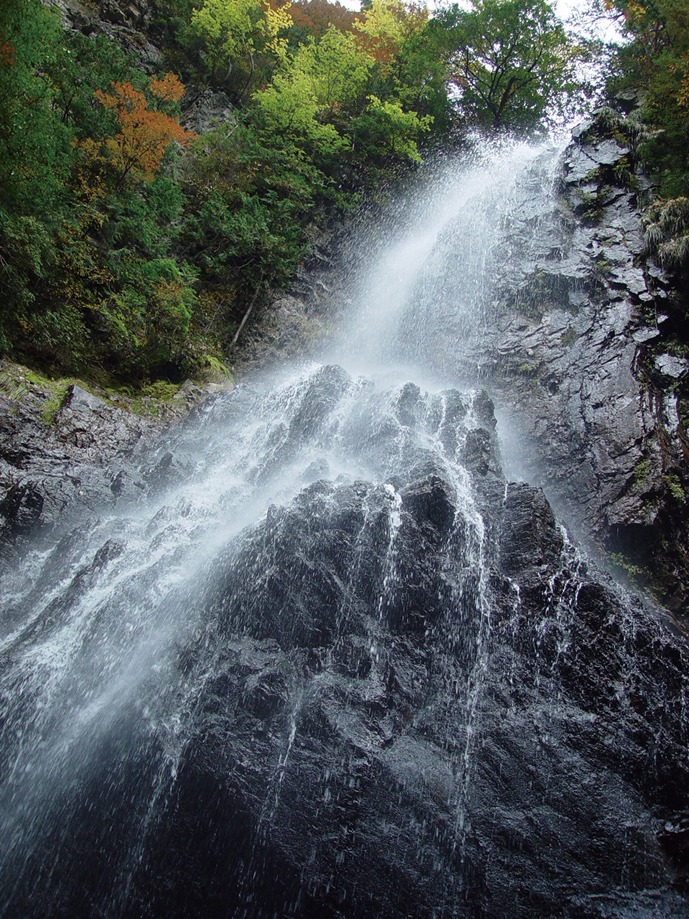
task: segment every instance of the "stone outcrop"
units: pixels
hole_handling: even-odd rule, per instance
[[[119,704],[103,741],[79,753],[79,782],[46,804],[26,863],[3,863],[12,894],[2,887],[6,919],[65,915],[180,917],[448,919],[533,919],[687,915],[689,768],[685,703],[689,689],[689,644],[671,622],[585,564],[566,539],[541,489],[505,481],[498,459],[493,411],[487,396],[445,392],[442,405],[410,384],[363,405],[339,436],[381,463],[397,458],[393,482],[317,479],[220,549],[201,579],[177,588],[176,599],[195,626],[177,637],[169,660],[157,653],[131,701]],[[272,440],[288,456],[323,443],[353,384],[340,368],[326,366],[295,387]],[[122,535],[86,558],[68,586],[69,603],[78,606],[125,548]],[[247,407],[240,389],[218,402],[216,419]],[[462,452],[473,498],[445,460]],[[122,584],[125,619],[136,594]],[[204,432],[189,430],[190,444]]]
[[[489,255],[496,294],[481,321],[465,317],[466,303],[455,303],[453,287],[471,239],[463,235],[464,218],[445,232],[444,256],[435,256],[428,280],[434,302],[446,301],[426,328],[414,322],[404,346],[412,355],[423,354],[446,375],[487,386],[498,403],[507,451],[514,442],[529,476],[541,483],[582,539],[592,541],[614,555],[619,574],[653,587],[674,610],[685,610],[689,599],[689,547],[685,519],[689,490],[687,418],[689,414],[689,358],[685,355],[684,305],[674,282],[646,251],[643,214],[653,191],[641,170],[636,151],[640,131],[633,121],[605,109],[577,128],[554,173],[534,168],[532,191],[527,182],[504,227],[504,251]],[[245,350],[251,365],[306,352],[327,333],[327,322],[351,308],[342,299],[348,288],[347,257],[365,261],[368,233],[362,231],[363,245],[355,238],[324,249],[324,256],[307,271],[308,286],[299,285],[260,316]],[[547,185],[554,184],[553,196],[541,194]]]
[[[12,563],[15,553],[21,550],[25,538],[48,532],[69,519],[78,520],[94,511],[140,498],[167,475],[167,449],[154,450],[168,424],[181,420],[194,407],[214,393],[231,386],[231,382],[184,383],[169,403],[147,402],[154,415],[138,415],[90,393],[76,383],[70,384],[56,395],[55,390],[35,381],[18,365],[0,361],[0,553],[6,563]]]
[[[554,204],[534,212],[526,199],[507,229],[513,250],[498,282],[500,293],[483,335],[476,339],[481,377],[508,411],[506,426],[515,421],[507,439],[516,441],[527,465],[560,505],[583,539],[592,537],[643,583],[652,584],[672,608],[684,610],[689,599],[689,548],[685,520],[689,491],[687,417],[689,364],[677,335],[685,310],[668,276],[646,253],[642,210],[649,197],[649,184],[639,169],[635,151],[638,127],[605,109],[577,129],[562,158]]]
[[[150,40],[147,30],[153,19],[154,5],[144,0],[101,0],[99,5],[86,4],[78,0],[48,0],[48,4],[58,10],[66,28],[82,32],[87,35],[102,34],[117,42],[138,61],[144,70],[149,73],[154,73],[160,70],[163,64],[163,54],[160,48]]]
[[[41,410],[48,400],[49,393],[30,385],[16,398],[0,397],[0,510],[3,539],[26,535],[34,528],[54,525],[69,508],[70,513],[80,507],[84,511],[113,502],[126,491],[137,492],[137,476],[130,475],[130,456],[143,441],[149,440],[157,426],[125,411],[114,408],[76,385],[71,385],[50,423],[41,419]]]

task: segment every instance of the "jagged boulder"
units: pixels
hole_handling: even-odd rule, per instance
[[[496,324],[481,338],[479,348],[488,349],[491,383],[497,396],[520,417],[520,428],[512,433],[528,460],[583,532],[618,555],[624,565],[658,586],[671,606],[683,610],[687,599],[689,548],[681,519],[687,485],[686,458],[689,449],[685,421],[687,367],[683,357],[673,352],[672,323],[667,317],[672,290],[667,274],[650,259],[645,248],[643,210],[650,184],[640,171],[635,151],[638,127],[605,109],[576,130],[561,163],[559,204],[538,215],[540,230],[537,238],[528,232],[533,218],[527,209],[511,230],[519,256],[497,308]]]
[[[176,916],[325,917],[571,917],[621,915],[647,901],[666,916],[683,915],[686,860],[681,841],[689,778],[683,705],[689,663],[686,644],[634,599],[622,597],[581,565],[565,543],[541,491],[525,485],[510,485],[497,519],[501,548],[492,561],[488,593],[478,571],[465,573],[461,592],[451,582],[472,556],[470,533],[452,528],[456,512],[448,485],[434,477],[405,486],[395,552],[390,554],[390,497],[381,487],[315,484],[249,534],[240,551],[219,557],[205,591],[206,625],[179,660],[187,681],[198,685],[194,714],[171,789],[163,798],[117,915]],[[127,823],[136,767],[130,759],[122,779],[106,768],[108,805]],[[66,882],[64,903],[73,906],[92,885],[78,872],[79,888]],[[95,830],[89,821],[73,829],[72,845],[84,846]],[[92,878],[102,872],[96,851],[88,858]],[[125,840],[134,833],[124,825],[116,831]]]
[[[29,533],[39,527],[52,527],[65,513],[76,514],[112,502],[121,496],[132,497],[141,493],[143,483],[131,460],[132,453],[150,439],[157,426],[125,411],[117,409],[74,384],[69,386],[62,403],[49,421],[43,420],[42,409],[51,395],[36,387],[21,394],[19,399],[0,397],[0,524],[3,537]]]
[[[0,894],[6,919],[67,915],[138,917],[285,917],[550,919],[656,913],[678,917],[688,904],[686,840],[689,778],[685,700],[689,691],[689,643],[682,629],[581,560],[539,487],[506,481],[499,460],[493,406],[486,393],[434,392],[407,382],[382,391],[334,366],[322,366],[267,391],[240,388],[206,404],[140,466],[152,499],[81,531],[68,528],[26,585],[10,578],[7,666],[1,675],[0,803],[13,839],[0,858]],[[96,450],[88,425],[101,423],[99,400],[75,389],[54,427],[66,444]],[[244,480],[261,493],[292,476],[294,495],[248,516],[237,479],[244,464]],[[27,489],[8,498],[20,526],[37,505]],[[330,472],[334,440],[340,465],[358,473]],[[225,466],[228,440],[241,456]],[[203,462],[220,464],[206,478]],[[120,444],[118,429],[102,435]]]

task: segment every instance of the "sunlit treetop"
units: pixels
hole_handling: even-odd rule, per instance
[[[331,24],[341,31],[351,31],[358,17],[357,13],[348,9],[337,2],[329,2],[329,0],[294,0],[291,6],[290,11],[295,27],[317,37],[323,35]]]
[[[470,10],[454,5],[441,12],[432,23],[440,31],[445,48],[449,79],[458,92],[458,103],[465,119],[483,127],[528,132],[540,124],[550,108],[565,100],[576,87],[574,68],[578,48],[566,33],[547,0],[475,0]]]
[[[360,19],[355,22],[354,27],[361,35],[362,46],[379,62],[388,62],[398,55],[405,41],[413,35],[422,31],[429,18],[428,10],[422,5],[404,3],[403,0],[373,0],[370,6],[364,10]]]

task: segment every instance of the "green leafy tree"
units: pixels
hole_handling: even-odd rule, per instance
[[[654,130],[641,146],[641,153],[647,165],[659,180],[662,196],[671,197],[689,194],[689,146],[686,139],[689,134],[689,1],[681,0],[614,0],[608,5],[630,40],[616,50],[613,74],[609,84],[609,92],[630,88],[639,92],[642,99],[642,118]]]
[[[465,120],[480,127],[527,132],[537,127],[553,108],[563,105],[575,87],[574,66],[577,50],[556,18],[547,0],[474,0],[471,9],[464,9],[455,4],[438,14],[432,26],[441,32],[445,44],[448,78],[458,95],[458,103]]]
[[[118,270],[120,284],[99,305],[93,318],[94,338],[102,363],[110,370],[134,382],[157,376],[177,377],[188,362],[188,336],[197,299],[194,287],[195,273],[191,268],[172,259],[140,259],[130,255],[122,260]]]
[[[63,123],[55,103],[55,87],[45,71],[58,53],[62,30],[56,15],[43,8],[39,0],[8,0],[0,9],[0,160],[0,206],[42,216],[53,210],[60,197],[60,187],[69,171],[71,160],[71,132]]]
[[[354,126],[357,138],[357,157],[360,163],[368,169],[372,165],[377,165],[379,169],[391,160],[408,160],[412,162],[420,163],[422,159],[418,147],[419,138],[430,129],[432,121],[431,116],[419,116],[415,111],[404,111],[399,102],[391,100],[382,100],[371,94],[365,112],[355,121]]]
[[[394,0],[372,0],[362,10],[361,18],[354,25],[360,46],[375,61],[369,91],[379,99],[393,100],[406,112],[414,112],[421,117],[430,116],[436,131],[449,127],[448,92],[444,59],[446,50],[445,37],[430,18],[426,6]]]
[[[351,161],[366,170],[367,162],[378,167],[385,162],[404,160],[419,161],[418,141],[430,127],[432,118],[405,109],[397,96],[397,82],[382,76],[375,56],[350,34],[343,34],[332,26],[319,41],[312,41],[299,47],[276,75],[271,85],[254,96],[257,126],[264,136],[279,137],[306,151],[316,165],[331,176],[336,164]]]
[[[262,79],[268,76],[272,65],[283,57],[287,44],[285,34],[293,24],[288,11],[289,4],[282,6],[272,5],[265,0],[204,0],[203,5],[192,13],[191,28],[205,44],[205,55],[212,79],[216,82],[223,82],[239,102],[243,100],[256,78]]]
[[[351,146],[351,120],[362,112],[367,104],[367,91],[374,62],[358,45],[353,35],[340,32],[332,25],[318,41],[313,39],[297,48],[285,61],[270,85],[255,94],[251,109],[257,131],[267,143],[273,144],[278,140],[285,148],[302,149],[319,168],[333,169]]]
[[[198,268],[203,288],[217,302],[210,321],[214,332],[228,345],[246,310],[246,305],[253,302],[267,288],[280,288],[287,283],[306,251],[306,228],[320,202],[327,194],[328,181],[301,148],[281,137],[248,125],[241,125],[230,132],[220,127],[198,139],[184,165],[183,188],[188,204],[182,227],[181,246],[188,259]]]
[[[58,53],[62,30],[57,18],[37,0],[9,0],[0,7],[0,294],[3,304],[0,314],[0,350],[9,351],[13,342],[33,337],[32,311],[35,301],[55,264],[57,234],[68,209],[64,188],[74,155],[71,143],[73,131],[60,117],[54,86],[47,74],[45,64],[53,61]]]
[[[412,4],[406,4],[401,0],[372,0],[371,5],[364,9],[361,18],[354,24],[354,28],[359,32],[361,44],[374,59],[381,64],[384,71],[394,66],[405,42],[412,36],[422,31],[428,20],[428,13],[425,7]]]

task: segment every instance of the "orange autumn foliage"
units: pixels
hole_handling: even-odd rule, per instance
[[[180,102],[184,95],[185,90],[178,77],[172,73],[167,73],[161,78],[152,77],[149,86],[150,91],[154,96],[162,101],[167,103]]]
[[[314,35],[319,37],[325,34],[329,26],[333,25],[344,33],[352,31],[353,24],[358,18],[358,14],[347,9],[338,2],[329,2],[329,0],[294,0],[290,9],[290,13],[296,26],[306,29]],[[266,0],[273,6],[276,0]]]
[[[111,93],[96,90],[95,97],[104,107],[115,112],[120,126],[119,134],[105,141],[112,165],[120,174],[120,182],[129,176],[137,180],[151,181],[161,165],[164,155],[170,144],[175,143],[185,146],[197,136],[192,132],[186,131],[176,119],[162,112],[151,110],[143,93],[135,89],[131,83],[115,83],[111,85]],[[169,75],[156,82],[158,90],[166,94],[177,93],[175,82],[179,83],[176,77],[168,82]]]
[[[13,66],[16,62],[16,49],[12,43],[4,39],[0,33],[0,65],[5,66]]]

